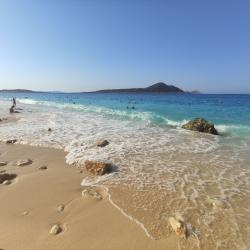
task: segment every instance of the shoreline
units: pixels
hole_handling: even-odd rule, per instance
[[[83,188],[79,185],[85,174],[79,173],[79,168],[71,167],[65,163],[65,153],[61,150],[17,144],[11,145],[6,145],[0,142],[0,157],[1,161],[7,161],[8,165],[0,167],[1,171],[5,170],[9,173],[15,173],[17,176],[10,185],[0,185],[0,199],[2,204],[0,208],[0,218],[1,223],[0,232],[0,240],[2,249],[14,250],[18,249],[14,242],[21,243],[22,247],[27,250],[40,249],[69,249],[80,250],[84,246],[89,245],[89,249],[166,249],[166,245],[171,249],[177,249],[178,238],[174,234],[169,239],[153,240],[147,237],[140,225],[133,220],[128,220],[128,217],[124,215],[117,205],[113,204],[109,193],[107,197],[100,201],[96,201],[93,197],[81,197]],[[94,225],[98,226],[99,233],[105,235],[105,239],[109,242],[107,248],[103,248],[103,238],[99,235],[93,243],[93,236],[81,240],[81,231],[86,229],[86,233],[92,235],[97,229],[90,230]],[[60,222],[64,231],[54,237],[49,234],[50,226],[54,223]],[[30,157],[34,162],[30,165],[19,167],[15,165],[15,161]],[[64,204],[64,212],[58,213],[56,209],[60,204]],[[28,242],[28,238],[36,234],[37,242]],[[39,166],[44,164],[49,168],[45,170],[39,170]],[[103,219],[108,220],[108,224],[101,224]],[[118,234],[119,230],[124,232],[119,236]],[[75,226],[80,232],[75,233]],[[72,244],[63,247],[63,242],[66,244]],[[106,231],[114,233],[106,235]],[[93,216],[91,210],[96,211]],[[78,243],[74,245],[75,240]],[[119,238],[115,239],[114,235]]]

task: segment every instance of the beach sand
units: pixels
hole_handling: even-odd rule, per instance
[[[148,237],[139,225],[130,220],[111,204],[107,196],[101,200],[97,200],[92,197],[82,197],[82,192],[83,188],[80,184],[86,173],[78,168],[70,166],[65,163],[65,153],[60,150],[48,148],[34,147],[23,145],[8,145],[0,143],[0,162],[6,161],[9,164],[0,167],[0,172],[12,173],[17,175],[16,179],[11,180],[11,185],[6,185],[0,184],[0,249],[7,250],[29,250],[50,249],[71,250],[94,249],[98,250],[117,249],[134,249],[178,249],[178,238],[174,233],[166,239],[157,240],[153,240]],[[50,230],[54,224],[59,224],[63,231],[57,235],[51,235]],[[32,164],[25,166],[19,167],[15,164],[19,160],[28,158],[32,160]],[[57,211],[60,205],[64,206],[64,211]],[[44,171],[38,168],[44,165],[48,167]]]

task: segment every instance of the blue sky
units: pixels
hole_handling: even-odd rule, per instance
[[[116,0],[81,0],[40,0],[0,0],[0,88],[24,88],[38,90],[48,90],[81,91],[108,88],[141,87],[160,81],[175,85],[186,90],[198,89],[203,92],[218,93],[250,93],[250,1],[238,0],[183,1],[131,0],[122,1]]]

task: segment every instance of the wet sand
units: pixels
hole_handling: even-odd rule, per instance
[[[6,185],[0,184],[0,249],[9,250],[60,249],[71,250],[94,249],[98,250],[115,249],[178,249],[178,237],[173,233],[167,239],[153,240],[146,236],[142,228],[125,216],[109,202],[108,198],[104,195],[102,200],[97,200],[92,197],[82,197],[82,190],[85,189],[79,185],[86,174],[86,172],[80,173],[80,169],[70,166],[65,163],[65,155],[64,151],[48,148],[33,147],[24,145],[7,145],[0,143],[0,162],[5,161],[9,163],[5,166],[0,167],[0,171],[8,173],[16,174],[18,177],[12,180],[10,185]],[[52,235],[48,232],[54,224],[59,224],[63,231],[57,235]],[[15,165],[18,160],[30,158],[34,162],[30,165],[19,167]],[[61,205],[64,205],[64,210],[60,212],[57,208]],[[38,169],[44,165],[48,167],[44,170]]]

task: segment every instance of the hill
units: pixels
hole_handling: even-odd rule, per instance
[[[184,93],[184,91],[179,88],[172,85],[168,85],[162,82],[158,82],[160,83],[157,83],[145,88],[138,88],[120,89],[111,89],[95,91],[95,93]]]

